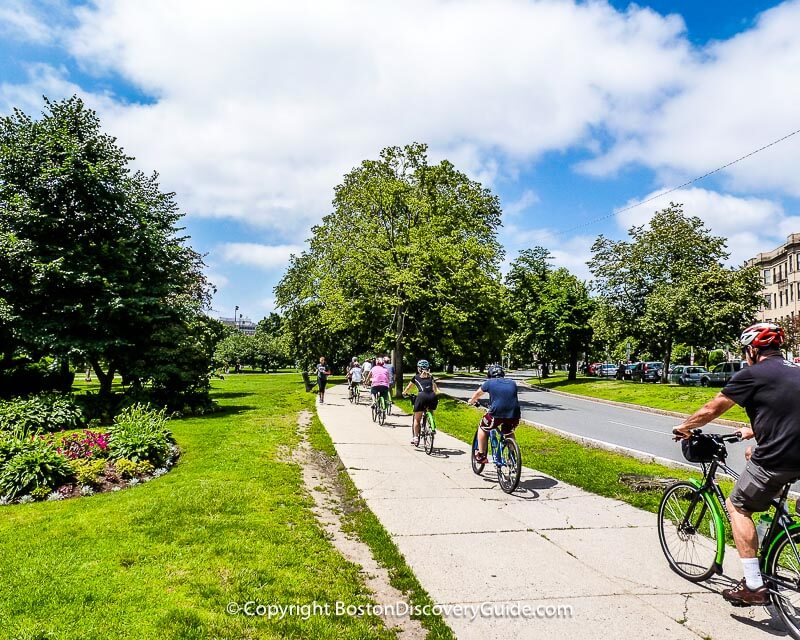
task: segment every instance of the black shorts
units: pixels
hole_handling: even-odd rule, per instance
[[[520,418],[494,418],[488,411],[483,417],[480,423],[479,427],[487,433],[490,433],[492,429],[500,429],[504,435],[508,435],[514,432],[520,421]]]
[[[384,385],[377,385],[371,387],[370,392],[372,396],[377,397],[378,395],[382,396],[388,405],[389,399],[389,387]]]
[[[327,383],[327,378],[318,377],[317,380],[317,384],[320,391],[324,391]]]
[[[749,460],[746,466],[729,497],[732,504],[739,508],[751,513],[764,511],[769,508],[771,500],[777,497],[785,485],[800,478],[800,472],[790,471],[776,471],[766,469]]]
[[[435,393],[421,393],[416,396],[413,409],[414,412],[431,411],[435,411],[438,406],[438,399]]]

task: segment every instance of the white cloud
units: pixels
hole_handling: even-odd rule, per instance
[[[692,61],[688,61],[679,87],[673,95],[667,95],[645,121],[619,120],[609,122],[617,141],[606,155],[581,165],[583,169],[596,175],[606,175],[630,163],[639,163],[684,179],[702,174],[734,160],[797,129],[800,125],[796,105],[800,103],[800,85],[797,74],[800,67],[800,38],[797,27],[800,22],[800,1],[792,0],[763,13],[753,28],[725,41],[714,42]],[[796,170],[800,141],[798,135],[725,170],[726,188],[740,192],[774,190],[800,197],[800,176]]]
[[[41,18],[34,13],[22,2],[18,0],[5,0],[4,6],[0,7],[0,35],[38,44],[46,43],[52,40],[54,36],[53,30],[45,24]]]
[[[200,215],[232,217],[271,228],[284,242],[294,242],[329,209],[333,188],[348,170],[388,145],[419,141],[430,142],[432,159],[444,156],[489,186],[550,150],[596,144],[589,132],[615,117],[640,120],[655,98],[677,86],[691,54],[680,17],[665,17],[633,5],[623,13],[602,2],[567,2],[411,0],[403,3],[356,0],[329,3],[301,0],[266,3],[242,0],[232,6],[209,1],[98,0],[75,11],[79,27],[64,36],[70,51],[89,74],[117,74],[156,100],[151,104],[96,104],[105,126],[146,170],[159,169],[165,188],[176,190],[183,209]],[[50,97],[61,97],[54,86]]]
[[[518,199],[503,206],[503,211],[504,215],[510,218],[516,218],[539,202],[540,200],[537,194],[532,189],[525,189]]]
[[[503,230],[500,236],[507,252],[502,268],[503,274],[507,273],[509,264],[518,256],[519,251],[539,246],[546,248],[552,254],[552,264],[556,267],[564,267],[579,278],[583,280],[589,280],[592,276],[586,263],[591,257],[591,247],[595,239],[595,236],[567,236],[551,229],[545,228],[526,229],[515,224],[508,224]]]
[[[219,247],[215,254],[224,261],[239,264],[251,266],[270,271],[279,269],[288,265],[291,254],[299,254],[304,247],[297,245],[278,245],[274,246],[252,243],[225,243]]]
[[[726,237],[730,255],[730,263],[738,264],[761,252],[770,250],[784,241],[787,234],[800,230],[799,218],[786,216],[781,204],[772,200],[752,197],[739,197],[698,188],[677,190],[658,200],[617,213],[616,220],[621,229],[628,230],[631,226],[647,224],[656,211],[668,206],[670,201],[683,204],[684,214],[701,218],[714,235]],[[655,191],[640,200],[646,200],[661,192]],[[625,207],[635,205],[636,201],[630,201]]]

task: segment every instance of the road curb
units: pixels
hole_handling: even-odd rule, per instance
[[[655,414],[669,416],[683,419],[687,418],[690,414],[654,408],[635,404],[609,400],[592,397],[579,394],[554,390],[540,385],[531,385],[528,383],[521,383],[528,388],[564,396],[583,399],[603,404],[627,408]],[[710,423],[734,428],[749,427],[748,423],[724,419],[717,419]]]

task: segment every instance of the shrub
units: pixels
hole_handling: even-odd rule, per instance
[[[54,394],[45,394],[37,396],[32,396],[26,399],[20,398],[5,402],[0,402],[0,431],[6,431],[22,436],[65,429],[73,429],[79,427],[83,422],[83,415],[71,397]]]
[[[99,485],[101,477],[105,469],[106,461],[101,458],[99,459],[79,459],[74,461],[73,465],[78,483],[82,485],[95,486]]]
[[[64,483],[72,477],[74,473],[69,461],[66,457],[58,453],[52,443],[38,438],[33,438],[12,443],[11,447],[16,451],[14,456],[6,460],[0,469],[0,494],[14,497],[31,492],[38,488],[44,487],[50,489],[54,488]]]
[[[120,477],[125,478],[131,478],[136,474],[137,468],[137,463],[125,458],[122,458],[114,462],[115,468]]]
[[[147,461],[142,461],[136,465],[135,473],[138,476],[151,474],[155,469],[154,465]]]
[[[105,432],[97,432],[89,430],[84,430],[83,433],[74,433],[67,436],[62,439],[58,451],[70,459],[103,458],[108,456],[108,445],[109,433]]]
[[[115,422],[110,431],[109,444],[109,451],[112,458],[119,459],[124,458],[137,463],[147,461],[156,466],[160,466],[165,462],[171,451],[172,434],[167,427],[166,409],[156,410],[142,404],[136,404],[124,410],[115,418]]]

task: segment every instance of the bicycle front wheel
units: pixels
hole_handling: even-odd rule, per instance
[[[430,421],[426,412],[422,418],[422,429],[421,433],[423,436],[424,449],[427,455],[432,455],[435,432],[433,429],[433,423],[431,418]]]
[[[800,553],[800,530],[791,530],[791,539],[784,534],[779,536],[777,541],[771,550],[765,564],[766,570],[764,577],[771,589],[771,599],[790,635],[796,639],[800,639],[800,561],[797,557]]]
[[[724,533],[715,518],[710,495],[701,491],[690,482],[678,482],[667,489],[662,498],[658,512],[658,533],[662,550],[672,570],[689,581],[698,582],[708,579],[714,574],[717,568],[716,558],[719,542],[724,543]]]
[[[481,464],[477,462],[475,458],[475,454],[478,450],[478,432],[476,431],[473,441],[472,449],[470,457],[471,457],[471,461],[472,469],[475,474],[480,475],[485,467],[485,464]]]
[[[500,455],[501,465],[497,466],[498,481],[503,491],[510,494],[518,487],[521,473],[521,453],[518,445],[514,438],[504,438],[500,445]]]

